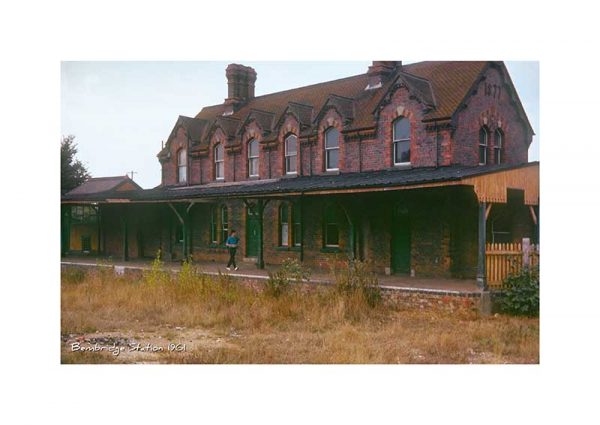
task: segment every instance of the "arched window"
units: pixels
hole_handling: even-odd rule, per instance
[[[486,127],[481,127],[479,134],[479,165],[487,165],[487,159],[488,137],[488,131]]]
[[[502,157],[503,141],[503,134],[502,130],[498,129],[495,132],[494,153],[495,164],[501,164],[503,159]]]
[[[177,168],[178,166],[177,181],[179,183],[183,183],[187,181],[187,152],[185,148],[181,148],[177,153]]]
[[[325,207],[324,216],[324,245],[327,247],[339,247],[339,233],[338,214],[337,209],[334,205],[330,204]]]
[[[286,174],[297,174],[297,137],[293,134],[288,136],[285,140],[285,160]]]
[[[227,240],[228,236],[229,228],[228,215],[228,211],[227,207],[225,205],[221,206],[221,242],[223,243]]]
[[[259,177],[259,147],[257,139],[253,139],[248,142],[248,173],[249,177]]]
[[[410,164],[410,121],[405,117],[400,117],[393,122],[393,151],[394,165]]]
[[[289,243],[289,223],[288,208],[288,204],[284,202],[281,205],[279,209],[280,242],[280,246],[288,247]]]
[[[213,245],[218,243],[218,209],[215,205],[211,208],[210,221],[210,241]]]
[[[335,128],[332,127],[325,132],[325,148],[326,170],[329,171],[339,170],[339,131]]]
[[[302,233],[301,222],[300,207],[297,205],[292,205],[292,245],[295,246],[301,246],[301,231]]]
[[[215,180],[224,180],[224,158],[223,145],[219,142],[214,148],[214,154],[215,176]]]

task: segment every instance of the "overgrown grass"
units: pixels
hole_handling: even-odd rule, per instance
[[[103,332],[168,339],[189,341],[190,347],[184,353],[161,353],[157,361],[175,363],[500,363],[538,363],[538,319],[515,318],[504,316],[482,318],[475,310],[464,309],[451,313],[441,308],[432,307],[426,311],[384,301],[366,266],[356,263],[340,274],[336,286],[286,285],[276,295],[260,286],[233,281],[228,275],[210,276],[186,262],[178,274],[163,271],[161,262],[157,260],[149,272],[139,277],[117,276],[109,269],[98,268],[83,274],[63,273],[61,331],[63,335]],[[99,353],[70,353],[63,346],[63,362],[101,363]],[[125,360],[106,355],[105,362],[120,362]]]

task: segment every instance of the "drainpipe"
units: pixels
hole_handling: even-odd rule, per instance
[[[310,136],[309,139],[309,175],[311,176],[313,175],[313,171],[312,161],[313,157],[312,152],[312,143],[310,140]]]
[[[359,152],[359,172],[362,172],[362,136],[359,132],[358,146]]]
[[[436,137],[435,135],[435,154],[436,152],[435,159],[435,167],[438,168],[439,166],[439,128],[437,122],[435,124]]]
[[[271,179],[271,148],[269,148],[267,152],[268,152],[268,178]]]

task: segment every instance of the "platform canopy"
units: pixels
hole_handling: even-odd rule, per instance
[[[209,183],[200,185],[173,187],[159,187],[145,190],[109,191],[90,193],[68,193],[61,198],[61,202],[66,204],[89,203],[143,203],[166,202],[211,202],[216,199],[229,198],[279,198],[306,195],[322,195],[405,190],[434,187],[453,186],[472,186],[479,201],[490,203],[507,203],[507,189],[523,190],[525,205],[537,205],[539,201],[539,161],[525,164],[517,165],[504,164],[487,166],[450,166],[434,168],[393,169],[355,173],[341,173],[333,175],[319,175],[220,183]]]

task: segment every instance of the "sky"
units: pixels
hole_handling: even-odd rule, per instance
[[[364,73],[371,63],[367,61],[339,62],[258,62],[233,60],[221,62],[199,62],[189,61],[167,62],[102,62],[64,61],[61,67],[61,130],[63,135],[74,135],[78,148],[77,156],[86,166],[93,177],[123,175],[132,171],[134,180],[144,188],[156,187],[160,182],[160,165],[156,156],[161,148],[161,142],[167,139],[179,115],[194,117],[204,106],[222,103],[227,95],[225,68],[230,63],[242,63],[253,67],[258,73],[255,92],[257,96],[283,90]],[[528,61],[515,62],[507,61],[506,65],[536,134],[529,151],[529,161],[539,160],[539,63]]]

